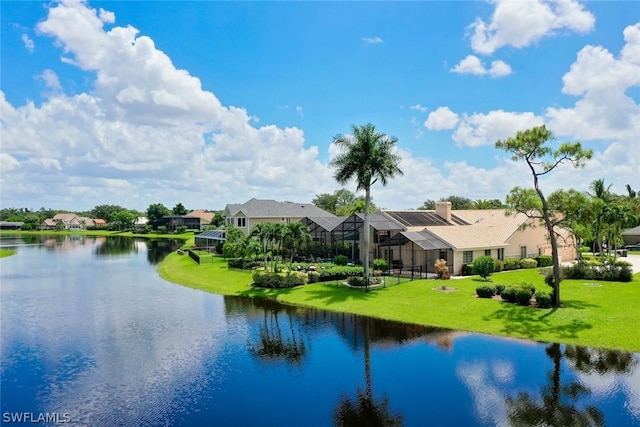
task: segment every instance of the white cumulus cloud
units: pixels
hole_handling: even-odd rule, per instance
[[[440,107],[429,114],[428,118],[424,123],[425,127],[430,130],[435,130],[454,129],[459,119],[459,115],[455,113],[445,106],[446,107]]]
[[[470,115],[465,115],[460,119],[452,137],[453,140],[460,145],[464,145],[472,147],[476,147],[484,145],[492,145],[498,140],[513,136],[519,131],[544,124],[544,119],[529,112],[522,113],[499,110],[494,110],[486,114],[478,113]]]
[[[576,0],[488,0],[491,4],[495,5],[495,9],[488,23],[479,18],[469,27],[471,34],[471,46],[474,51],[483,54],[491,54],[503,46],[524,47],[536,42],[544,37],[552,35],[561,30],[566,30],[581,33],[589,32],[594,27],[595,21],[594,15],[585,9],[584,5]]]
[[[487,74],[493,77],[502,77],[511,74],[512,70],[510,66],[503,61],[499,60],[492,61],[490,69],[485,68],[483,62],[476,55],[468,55],[449,71],[456,72],[454,73],[466,74],[483,75]]]
[[[104,10],[97,11],[82,2],[62,2],[51,7],[46,19],[38,24],[39,33],[53,37],[63,52],[63,61],[95,75],[94,92],[65,95],[56,74],[48,69],[39,76],[50,89],[60,89],[39,106],[31,102],[21,106],[11,105],[0,90],[0,109],[3,131],[3,172],[12,169],[15,173],[2,175],[3,200],[10,204],[15,200],[33,199],[42,205],[87,209],[99,203],[123,204],[126,199],[129,206],[143,208],[156,201],[181,200],[185,205],[214,207],[238,201],[238,195],[302,201],[308,201],[309,195],[328,191],[327,184],[332,182],[329,170],[319,161],[317,147],[305,147],[303,132],[298,128],[267,125],[257,128],[251,125],[256,121],[243,108],[224,106],[212,92],[203,90],[199,79],[175,67],[169,57],[155,46],[154,41],[131,26],[116,26],[105,30],[104,24],[116,23],[114,14]]]
[[[555,132],[565,135],[570,135],[582,139],[609,139],[624,140],[638,147],[640,131],[640,105],[627,94],[628,89],[640,86],[640,23],[626,27],[623,33],[626,43],[617,58],[604,47],[588,45],[578,52],[576,61],[572,65],[570,69],[563,77],[563,93],[581,97],[572,108],[548,108],[546,112],[550,125]]]

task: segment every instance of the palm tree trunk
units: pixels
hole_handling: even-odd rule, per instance
[[[370,240],[370,211],[369,213],[370,205],[370,187],[366,187],[365,194],[364,230],[363,229],[364,237],[364,261],[363,259],[364,267],[364,273],[365,289],[368,293],[369,287],[369,274]]]

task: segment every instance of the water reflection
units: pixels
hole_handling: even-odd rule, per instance
[[[3,259],[0,271],[2,411],[54,411],[72,413],[72,425],[417,425],[468,426],[557,424],[571,419],[569,425],[640,425],[640,355],[630,353],[519,341],[379,320],[347,314],[281,305],[269,300],[223,297],[171,284],[160,279],[149,260],[172,246],[161,241],[137,240],[109,242],[102,238],[86,238],[84,244],[61,241],[59,250],[30,245],[19,248],[20,256]]]
[[[101,237],[96,240],[97,244],[94,252],[96,256],[100,257],[107,256],[107,257],[120,256],[136,253],[141,250],[147,251],[147,261],[153,265],[157,264],[167,255],[180,247],[182,241],[175,239],[156,239],[134,238],[123,236],[110,236],[108,237]]]
[[[290,364],[301,365],[307,353],[307,348],[308,336],[302,332],[301,328],[294,325],[294,311],[292,307],[281,306],[277,304],[269,309],[263,309],[263,321],[259,327],[259,338],[257,342],[248,342],[249,351],[255,356],[263,360],[272,361],[283,360]],[[284,314],[286,320],[279,319],[280,314]],[[260,300],[254,300],[256,303]]]
[[[547,356],[553,361],[553,369],[547,373],[548,383],[541,387],[539,398],[534,398],[529,392],[520,392],[516,398],[508,397],[506,400],[508,415],[512,425],[521,426],[541,425],[560,426],[572,425],[577,426],[605,426],[605,418],[603,412],[594,404],[579,404],[589,399],[592,390],[577,378],[571,378],[566,375],[562,376],[562,362],[563,356],[578,371],[587,373],[596,372],[601,375],[611,372],[620,373],[628,373],[637,363],[632,353],[614,350],[592,349],[576,346],[566,346],[563,352],[561,344],[553,343],[548,345],[545,350]]]
[[[358,318],[354,324],[359,326],[353,335],[355,346],[358,341],[362,341],[365,383],[365,390],[357,388],[355,399],[346,394],[342,395],[334,413],[333,421],[336,426],[403,426],[403,416],[398,413],[393,413],[389,404],[389,400],[386,395],[377,400],[374,396],[372,382],[370,350],[372,340],[372,332],[375,333],[376,329],[373,325],[381,322],[368,318]],[[394,335],[404,341],[409,334]],[[361,340],[356,339],[360,331]],[[398,332],[403,328],[397,328]]]

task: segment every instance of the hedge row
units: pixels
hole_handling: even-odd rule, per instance
[[[581,263],[574,263],[573,265],[562,268],[562,274],[564,278],[571,279],[576,279],[597,280],[608,281],[631,282],[633,275],[631,264],[623,261],[612,265],[593,265]]]
[[[495,264],[494,268],[494,272],[499,272],[506,270],[524,269],[549,266],[553,264],[551,256],[542,255],[544,256],[539,256],[534,259],[530,258],[518,259],[520,258],[510,258],[503,260],[494,259]],[[464,276],[480,274],[474,270],[474,262],[471,263],[463,264],[461,274]]]
[[[262,270],[254,270],[253,275],[253,281],[256,286],[268,288],[288,288],[303,285],[309,281],[306,273],[292,271],[294,272],[280,273],[269,272]]]

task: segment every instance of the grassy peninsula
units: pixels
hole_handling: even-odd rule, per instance
[[[0,250],[0,258],[2,258],[10,256],[15,255],[17,252],[13,250],[1,249]]]
[[[477,277],[446,281],[418,280],[372,291],[368,293],[339,286],[324,284],[313,284],[287,289],[256,289],[248,285],[252,280],[250,272],[229,270],[223,258],[214,257],[211,264],[198,265],[187,256],[172,253],[161,262],[158,268],[159,274],[165,279],[185,286],[219,294],[273,299],[282,303],[357,314],[411,323],[548,342],[553,342],[640,352],[640,337],[636,329],[640,322],[640,273],[636,274],[632,282],[593,282],[584,280],[566,280],[562,282],[562,300],[566,307],[559,309],[536,309],[475,297],[475,288],[483,282]],[[534,269],[499,273],[491,276],[493,284],[508,284],[529,281],[540,287],[544,286],[543,277]],[[443,284],[456,288],[456,292],[445,292],[434,289]]]

